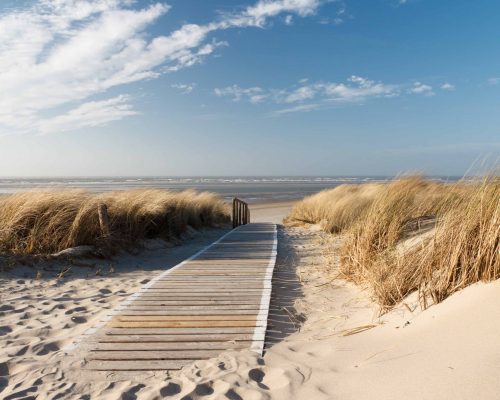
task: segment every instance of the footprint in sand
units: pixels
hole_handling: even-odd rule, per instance
[[[226,397],[230,400],[243,400],[243,398],[232,389],[229,389],[225,394]]]
[[[134,386],[131,388],[126,392],[122,394],[121,399],[124,400],[136,400],[137,398],[136,393],[138,393],[141,389],[145,387],[145,385],[143,384],[139,384],[135,386]]]
[[[164,397],[169,396],[173,396],[181,392],[181,386],[178,384],[171,382],[167,384],[168,385],[160,389],[160,395]]]
[[[195,391],[196,395],[201,396],[208,396],[214,393],[214,391],[212,387],[210,385],[206,384],[198,384],[197,386],[196,384]]]
[[[75,312],[83,312],[87,311],[87,308],[82,306],[78,306],[80,307],[77,307],[70,309],[65,312],[66,315],[70,315],[74,313]]]
[[[55,342],[51,342],[47,343],[41,343],[35,346],[33,346],[33,352],[37,355],[45,355],[59,350],[59,345]]]

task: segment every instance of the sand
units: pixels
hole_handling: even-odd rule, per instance
[[[59,280],[47,271],[37,280],[33,267],[17,267],[14,272],[2,275],[0,294],[0,398],[81,399],[284,399],[497,399],[500,388],[498,373],[500,369],[500,281],[473,285],[455,294],[440,304],[421,312],[413,295],[401,306],[382,316],[365,291],[337,278],[335,262],[340,239],[331,238],[316,229],[280,228],[278,255],[266,353],[262,358],[248,351],[224,353],[212,360],[200,361],[175,374],[153,373],[123,375],[111,374],[82,374],[79,367],[83,363],[62,349],[99,320],[104,313],[165,268],[187,257],[220,235],[221,231],[205,232],[175,248],[157,241],[148,244],[148,249],[134,256],[124,254],[110,262],[94,260],[95,266],[74,266]],[[268,208],[260,205],[252,209],[253,220],[264,218],[279,220],[289,205],[275,204]],[[329,259],[331,267],[325,271],[326,260],[322,248],[326,242],[332,250]],[[46,265],[58,271],[62,265]]]

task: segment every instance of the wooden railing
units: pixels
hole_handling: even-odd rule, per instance
[[[248,204],[237,198],[233,198],[233,203],[232,218],[233,224],[233,228],[250,223],[250,212]]]

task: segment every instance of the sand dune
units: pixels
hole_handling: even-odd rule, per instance
[[[62,349],[99,320],[101,316],[162,269],[178,262],[218,236],[221,232],[211,231],[192,239],[183,246],[166,249],[164,244],[156,242],[138,256],[121,256],[110,262],[95,261],[96,267],[72,267],[65,277],[57,279],[51,271],[37,280],[31,266],[3,276],[1,283],[0,366],[0,397],[5,399],[26,398],[51,399],[260,399],[472,399],[496,399],[500,390],[498,378],[500,346],[500,281],[476,284],[454,294],[441,303],[421,312],[414,295],[407,298],[404,304],[381,316],[378,307],[364,291],[350,283],[335,278],[336,264],[325,274],[325,256],[320,245],[327,241],[332,251],[328,259],[336,261],[341,240],[313,228],[279,228],[279,249],[269,327],[267,351],[262,359],[252,352],[228,352],[210,360],[200,361],[172,375],[163,372],[119,374],[84,373],[81,368],[84,362],[66,354]]]

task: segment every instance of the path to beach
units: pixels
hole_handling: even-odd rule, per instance
[[[226,350],[249,349],[262,355],[271,293],[271,280],[276,258],[277,240],[276,224],[254,223],[241,226],[226,234],[210,246],[178,265],[158,275],[108,315],[102,328],[94,333],[95,328],[89,330],[88,340],[83,343],[90,348],[84,358],[90,362],[85,367],[92,370],[114,371],[119,370],[176,370],[197,360],[211,358]]]

